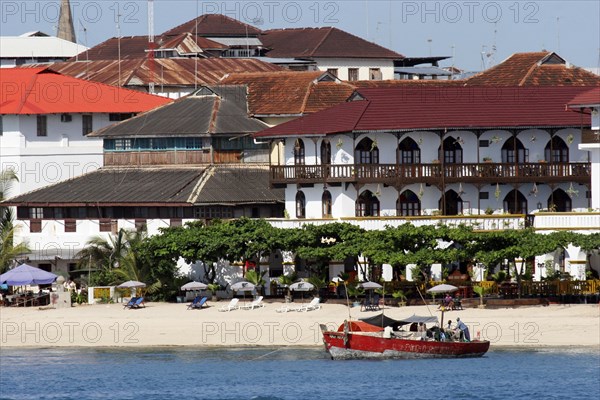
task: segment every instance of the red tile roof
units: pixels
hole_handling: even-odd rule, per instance
[[[570,101],[569,100],[568,106],[571,108],[576,108],[594,106],[600,106],[600,86],[585,92],[578,95]]]
[[[147,57],[148,53],[149,45],[147,36],[132,36],[119,38],[113,37],[81,53],[77,56],[72,58],[70,61],[106,60],[123,60]],[[155,45],[157,49],[176,49],[183,54],[202,52],[202,50],[223,50],[229,47],[206,38],[200,37],[196,37],[190,33],[182,33],[174,36],[169,36],[157,37]]]
[[[254,115],[298,115],[318,111],[346,100],[355,89],[348,84],[337,82],[318,82],[319,78],[327,73],[319,71],[302,72],[286,71],[281,72],[259,73],[243,73],[231,74],[222,80],[222,84],[243,84],[248,86],[248,103],[250,113]]]
[[[255,36],[261,33],[261,30],[253,26],[221,14],[205,14],[186,22],[163,33],[163,36],[170,36],[188,32],[202,36],[221,37],[238,36],[245,37],[246,35]]]
[[[282,58],[360,58],[389,59],[401,59],[405,57],[400,54],[339,29],[331,27],[318,28],[277,29],[264,31],[260,38],[264,45],[272,50],[267,51],[267,57]]]
[[[530,52],[526,53],[517,53],[512,55],[500,64],[465,80],[466,86],[487,86],[491,85],[498,86],[591,86],[600,85],[600,77],[580,68],[567,65],[563,58],[552,52]]]
[[[42,114],[65,113],[136,113],[149,110],[172,101],[166,98],[147,94],[136,91],[83,80],[48,71],[43,68],[7,68],[1,70],[0,77],[0,114]]]
[[[154,74],[152,79],[157,86],[164,85],[179,85],[183,86],[215,84],[224,76],[230,73],[251,71],[264,72],[283,71],[282,67],[254,59],[217,58],[199,59],[176,58],[172,59],[154,59]],[[52,64],[49,68],[54,71],[67,75],[117,86],[122,85],[140,85],[147,86],[151,79],[151,75],[147,57],[124,60],[120,63],[116,60],[103,60],[87,62],[64,62]],[[121,75],[119,80],[119,70]]]
[[[319,112],[279,125],[256,134],[255,137],[273,137],[365,131],[390,131],[444,129],[511,128],[580,126],[581,122],[580,117],[575,113],[565,112],[565,104],[576,95],[590,89],[583,87],[537,87],[533,88],[511,87],[500,88],[480,87],[419,87],[421,88],[362,89],[357,92],[366,99],[344,103],[327,110]]]
[[[359,89],[374,88],[386,88],[409,87],[421,87],[444,86],[461,86],[465,84],[464,80],[448,80],[444,79],[436,80],[425,79],[421,80],[406,79],[402,80],[373,80],[351,81],[346,82]]]

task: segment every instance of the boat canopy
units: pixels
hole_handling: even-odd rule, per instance
[[[383,328],[374,325],[359,321],[348,321],[349,326],[349,330],[352,332],[378,332],[383,330]],[[338,332],[343,332],[344,330],[344,324],[341,324],[338,329]]]
[[[414,315],[400,320],[396,320],[388,317],[381,313],[381,314],[368,318],[364,318],[359,320],[378,327],[382,327],[391,326],[395,330],[404,325],[415,323],[420,323],[420,322],[428,324],[432,323],[436,324],[439,323],[438,318],[434,316],[418,316]]]

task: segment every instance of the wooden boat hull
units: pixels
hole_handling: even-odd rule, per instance
[[[454,358],[481,357],[489,350],[490,341],[454,342],[426,341],[395,338],[385,338],[380,336],[349,332],[345,336],[344,332],[324,331],[323,336],[326,349],[333,359],[383,359],[432,358]]]

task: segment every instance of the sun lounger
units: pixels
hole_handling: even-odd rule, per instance
[[[130,309],[134,309],[145,308],[145,306],[144,297],[138,297],[135,302],[130,308]]]
[[[264,306],[263,302],[262,304],[263,296],[259,296],[258,298],[254,300],[250,303],[241,307],[243,309],[247,310],[251,310],[255,308],[259,308],[264,307]]]
[[[295,309],[291,308],[289,304],[290,303],[284,303],[286,304],[282,304],[280,308],[276,309],[275,311],[279,313],[286,313],[290,311],[295,311]]]
[[[201,299],[201,297],[200,296],[196,296],[190,304],[188,304],[187,309],[191,309],[195,307]]]
[[[207,301],[208,297],[202,297],[200,301],[199,301],[193,306],[191,307],[194,309],[202,309],[205,304]]]
[[[132,297],[124,306],[124,308],[131,308],[135,303],[137,299],[137,297]]]
[[[296,311],[302,312],[305,311],[310,311],[314,310],[319,309],[321,308],[320,303],[320,298],[316,297],[311,302],[296,309]]]
[[[228,305],[225,305],[220,308],[219,311],[224,312],[226,312],[237,309],[239,308],[237,304],[238,304],[239,300],[238,298],[233,298]]]

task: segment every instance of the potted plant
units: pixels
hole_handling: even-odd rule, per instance
[[[354,307],[358,307],[360,306],[360,302],[358,301],[358,297],[363,294],[364,294],[364,290],[362,288],[358,287],[356,283],[350,283],[352,284],[347,284],[347,290],[348,296],[352,297],[354,299],[353,306]]]
[[[478,308],[485,308],[485,303],[484,305],[483,298],[486,293],[487,295],[488,289],[481,286],[475,285],[477,286],[473,286],[473,291],[480,296],[480,306],[479,304]]]
[[[406,293],[402,290],[398,290],[392,293],[392,297],[398,301],[397,304],[400,308],[400,306],[405,306],[407,301],[407,297]]]
[[[208,290],[211,292],[212,296],[212,301],[215,302],[217,301],[217,291],[221,289],[221,285],[217,283],[211,283],[207,285]]]
[[[484,157],[483,158],[483,162],[488,163],[492,163],[492,161],[493,161],[491,157],[487,156],[486,156]]]

